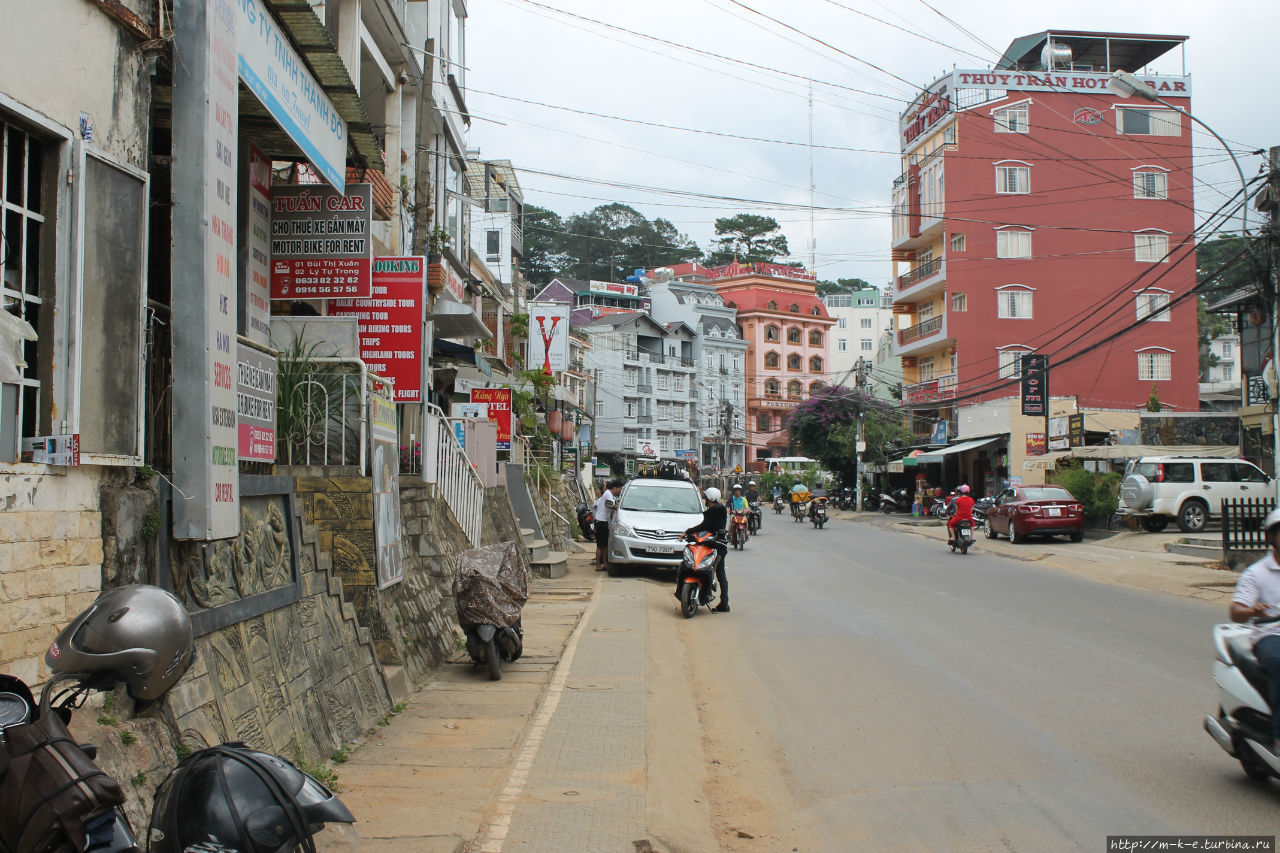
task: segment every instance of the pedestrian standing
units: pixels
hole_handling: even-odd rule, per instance
[[[593,510],[594,529],[597,548],[594,567],[596,571],[606,570],[608,563],[607,551],[608,549],[609,525],[616,507],[618,497],[622,487],[621,481],[615,479],[608,482],[595,502]]]

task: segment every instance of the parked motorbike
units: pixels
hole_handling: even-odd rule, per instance
[[[738,550],[742,550],[748,538],[749,512],[734,511],[730,516],[729,536],[731,545]]]
[[[880,508],[886,515],[897,512],[911,512],[912,504],[910,494],[906,488],[900,488],[888,493],[879,494]]]
[[[521,610],[528,597],[526,573],[515,543],[499,543],[464,552],[458,558],[453,590],[459,623],[465,635],[467,652],[475,664],[485,666],[491,680],[500,680],[502,676],[502,661],[514,662],[521,656],[523,648],[522,639]]]
[[[934,497],[932,500],[928,510],[928,514],[936,518],[944,518],[949,516],[951,503],[955,495],[950,495],[946,497]]]
[[[862,510],[873,512],[879,510],[881,506],[879,497],[876,493],[869,491],[864,491]]]
[[[993,497],[985,497],[976,501],[971,513],[978,524],[984,523],[988,512],[995,502]]]
[[[782,514],[786,508],[786,503],[783,497],[779,495],[780,496],[775,497],[773,504],[774,510],[776,514]]]
[[[812,500],[809,505],[808,516],[815,529],[822,529],[828,519],[828,499],[820,497]]]
[[[953,530],[949,535],[948,544],[953,554],[958,550],[962,554],[966,554],[973,541],[973,522],[965,520],[957,523]]]
[[[750,512],[748,520],[748,529],[750,534],[754,535],[758,534],[762,526],[762,513],[760,501],[749,502]]]
[[[714,534],[703,531],[685,537],[686,544],[679,570],[682,576],[676,594],[679,600],[681,612],[686,619],[694,617],[700,606],[709,606],[718,593],[715,570],[719,555]]]
[[[848,510],[853,508],[855,503],[856,498],[854,492],[851,488],[845,487],[838,492],[836,499],[836,506],[842,510]]]
[[[1214,650],[1213,677],[1218,686],[1219,706],[1217,715],[1206,715],[1203,725],[1206,731],[1227,754],[1239,761],[1245,774],[1251,779],[1260,781],[1272,777],[1280,778],[1280,756],[1275,752],[1272,731],[1272,709],[1268,702],[1267,675],[1252,652],[1252,625],[1237,623],[1217,624],[1213,630]],[[1254,625],[1280,622],[1280,616],[1255,621]]]
[[[575,510],[576,519],[582,534],[585,540],[593,542],[595,538],[592,514],[588,505],[584,503],[579,503]]]

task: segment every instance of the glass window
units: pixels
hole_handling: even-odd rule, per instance
[[[1136,301],[1138,321],[1146,319],[1155,322],[1167,322],[1171,320],[1171,315],[1169,310],[1170,300],[1170,294],[1162,292],[1138,293]]]
[[[952,234],[950,241],[951,251],[956,252],[961,252],[965,251],[965,233],[958,233],[956,234]]]
[[[1002,289],[997,289],[998,317],[1006,319],[1028,319],[1032,317],[1032,291],[1021,287],[1011,287]]]
[[[823,360],[819,357],[815,356],[810,358],[809,363],[809,368],[811,372],[821,372],[823,368]]]
[[[780,393],[780,383],[776,380],[771,379],[766,381],[765,388],[766,395],[773,396],[778,396]]]
[[[872,329],[872,318],[860,318],[860,329]]]
[[[847,340],[842,338],[837,340],[837,348],[838,352],[847,352]]]
[[[1232,341],[1223,341],[1221,347],[1222,357],[1230,359],[1234,357],[1234,345]]]
[[[809,334],[809,346],[821,346],[823,342],[822,332],[817,330],[811,330]]]
[[[1135,235],[1135,260],[1139,262],[1168,262],[1168,235],[1161,233],[1140,233]]]
[[[1270,478],[1263,472],[1252,464],[1241,462],[1236,462],[1236,480],[1243,482],[1253,482],[1264,483],[1268,482]]]
[[[767,368],[778,368],[780,364],[780,357],[778,353],[772,351],[765,354],[764,363]]]
[[[954,293],[952,296],[952,302],[951,307],[953,311],[959,312],[963,312],[967,310],[967,294],[963,293]]]
[[[661,512],[698,514],[702,513],[701,499],[696,489],[686,485],[669,485],[637,480],[632,482],[625,488],[621,497],[620,508],[642,512]],[[669,443],[669,436],[663,436],[658,439],[660,443],[665,440]]]
[[[790,370],[798,370],[802,369],[802,359],[800,355],[794,353],[787,356],[787,368]]]
[[[1234,482],[1236,475],[1235,464],[1231,462],[1206,462],[1201,464],[1201,476],[1203,482]]]
[[[776,301],[771,300],[766,306],[768,310],[775,311],[778,309],[778,305]]]
[[[802,340],[801,332],[799,328],[792,327],[787,330],[787,337],[788,343],[796,344],[800,344]]]
[[[1117,128],[1122,135],[1181,136],[1180,114],[1173,110],[1125,107],[1117,110]]]
[[[765,341],[779,341],[779,330],[777,326],[771,325],[765,326]]]
[[[996,254],[997,258],[1031,258],[1031,232],[1023,229],[1003,229],[996,232],[997,242],[997,249]]]
[[[771,431],[772,427],[771,418],[770,414],[766,413],[761,413],[757,415],[757,431],[764,432]]]
[[[873,348],[873,341],[870,339],[860,339],[860,351],[871,351]]]
[[[1030,192],[1029,185],[1030,168],[1025,166],[996,166],[996,194],[1026,194]]]
[[[999,377],[1003,379],[1016,379],[1021,377],[1022,357],[1032,353],[1031,349],[1018,348],[998,350]]]
[[[486,252],[487,260],[494,261],[498,260],[500,255],[500,248],[501,232],[498,230],[487,230],[486,235]]]
[[[1171,353],[1165,352],[1145,352],[1138,354],[1138,372],[1140,381],[1171,381]]]
[[[797,381],[788,382],[788,397],[795,398],[801,397],[803,393],[803,385]]]
[[[842,329],[846,329],[846,318],[841,316],[838,320],[838,328]]]
[[[1135,171],[1133,175],[1134,191],[1134,198],[1159,199],[1167,199],[1167,174],[1160,171]]]
[[[1021,103],[1007,108],[993,111],[994,127],[996,133],[1029,133],[1029,104]]]

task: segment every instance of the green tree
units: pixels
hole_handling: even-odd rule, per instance
[[[1157,413],[1161,412],[1163,407],[1159,397],[1158,388],[1157,384],[1153,384],[1151,392],[1146,402],[1145,407],[1147,412]]]
[[[573,278],[612,281],[621,281],[638,269],[649,269],[699,259],[702,250],[692,240],[679,232],[671,222],[660,218],[652,222],[627,204],[614,203],[599,206],[585,213],[572,216],[565,221],[566,234],[563,249],[571,260],[561,272]]]
[[[841,278],[833,282],[825,280],[817,282],[816,288],[818,296],[826,296],[835,294],[850,293],[863,290],[872,289],[873,285],[861,278]]]
[[[731,262],[736,258],[740,263],[772,262],[781,257],[790,256],[788,242],[775,218],[743,213],[732,217],[718,218],[714,225],[716,235],[704,262],[709,266],[720,266]]]
[[[844,483],[856,482],[856,456],[857,420],[860,413],[863,420],[863,437],[867,448],[862,460],[867,464],[881,464],[888,461],[894,450],[914,441],[912,433],[902,425],[897,412],[892,406],[857,390],[839,386],[827,386],[817,391],[792,412],[788,422],[791,440],[804,454],[821,462],[824,468],[840,476]]]
[[[1201,241],[1197,246],[1197,278],[1201,292],[1210,292],[1213,296],[1225,294],[1252,284],[1264,283],[1269,279],[1265,265],[1267,256],[1265,240],[1261,237],[1250,238],[1249,242],[1239,236],[1220,235],[1214,238]]]
[[[564,249],[565,225],[560,216],[550,210],[533,205],[526,205],[523,212],[524,252],[522,271],[525,279],[536,285],[545,285],[558,275],[571,261]]]

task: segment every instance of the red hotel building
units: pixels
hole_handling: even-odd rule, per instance
[[[1147,401],[1154,385],[1161,403],[1176,412],[1198,411],[1198,352],[1195,298],[1183,298],[1195,285],[1191,125],[1185,117],[1154,102],[1111,94],[1106,84],[1112,70],[1132,71],[1172,104],[1190,110],[1191,78],[1143,73],[1153,60],[1181,47],[1187,37],[1050,30],[1014,40],[994,70],[957,70],[938,79],[899,117],[904,170],[893,186],[893,231],[895,346],[904,368],[904,401],[945,418],[962,406],[1016,395],[1020,355],[1033,352],[1049,356],[1051,395],[1075,397],[1079,409],[1135,410]]]

